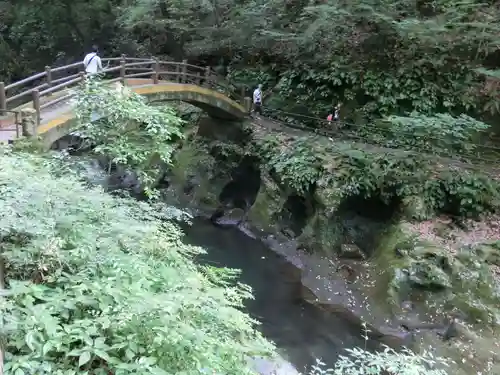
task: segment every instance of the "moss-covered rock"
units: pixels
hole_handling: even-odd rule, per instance
[[[411,219],[418,220],[425,220],[431,218],[435,214],[426,202],[424,198],[420,196],[407,196],[402,199],[401,206],[401,212],[404,218],[411,220]]]
[[[481,261],[498,266],[500,266],[500,241],[489,241],[476,246],[474,249],[476,255]]]
[[[343,242],[343,232],[341,224],[337,219],[328,215],[325,211],[318,210],[306,226],[298,239],[300,246],[309,250],[333,257],[337,255]]]
[[[275,225],[275,220],[281,209],[285,201],[285,196],[276,182],[265,172],[261,172],[261,186],[256,200],[249,213],[248,218],[256,225],[262,227],[262,229],[268,230],[277,229]]]
[[[449,275],[437,264],[424,258],[416,258],[408,257],[406,266],[407,266],[408,281],[412,284],[422,288],[425,288],[430,290],[435,289],[442,289],[449,288],[452,286]]]
[[[488,259],[495,259],[491,254],[495,254],[493,246],[484,244],[455,250],[422,239],[411,230],[411,226],[406,223],[401,223],[389,229],[380,243],[373,263],[385,276],[376,281],[386,283],[388,302],[398,304],[403,299],[408,299],[414,287],[423,291],[428,305],[433,305],[440,310],[461,311],[473,322],[483,321],[493,323],[500,318],[498,307],[500,303],[500,296],[496,290],[498,288],[487,264]]]
[[[341,244],[340,249],[340,257],[344,258],[361,260],[366,258],[365,254],[364,253],[360,248],[360,247],[354,244]]]
[[[194,203],[210,204],[216,206],[218,190],[221,187],[216,182],[218,174],[215,169],[216,163],[215,159],[210,155],[204,147],[195,141],[187,142],[175,153],[173,165],[169,172],[169,177],[170,185],[169,190],[180,198],[184,198],[188,199]]]
[[[325,213],[328,216],[333,214],[336,212],[342,201],[342,197],[341,192],[337,189],[333,188],[326,179],[322,179],[318,181],[313,196],[315,200]]]

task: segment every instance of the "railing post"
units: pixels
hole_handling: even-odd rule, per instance
[[[37,135],[37,118],[36,111],[31,108],[25,108],[21,110],[20,116],[20,120],[22,131],[22,136],[29,137]]]
[[[14,114],[15,116],[15,121],[16,135],[16,139],[19,139],[20,135],[20,131],[19,127],[22,126],[19,120],[19,112],[16,111]]]
[[[52,76],[51,67],[49,66],[45,66],[46,80],[47,87],[50,88],[52,87]],[[47,94],[50,96],[51,94],[52,93]]]
[[[153,84],[158,84],[159,82],[159,77],[160,65],[157,59],[156,58],[153,65],[153,69],[154,69],[152,80],[153,78]]]
[[[7,109],[6,96],[5,84],[4,82],[0,82],[0,110],[5,110]]]
[[[249,97],[245,97],[244,100],[244,107],[247,113],[250,114],[252,109],[252,99]]]
[[[182,72],[181,83],[186,83],[187,81],[187,60],[183,60],[182,63]]]
[[[195,83],[196,81],[196,85],[201,86],[201,73],[199,72],[198,71],[196,75],[197,77]]]
[[[40,111],[40,95],[39,90],[35,89],[34,89],[32,93],[33,99],[33,109],[35,110],[36,114],[36,118],[35,125],[38,126],[40,125],[41,116]]]
[[[244,86],[242,86],[240,90],[240,94],[242,102],[241,104],[245,105],[245,98],[246,90]]]
[[[207,87],[210,87],[210,80],[211,70],[210,66],[207,66],[205,69],[205,83]]]
[[[120,76],[121,80],[120,80],[123,85],[125,84],[126,68],[126,64],[125,55],[122,55],[122,57],[120,61]]]
[[[181,82],[181,78],[180,73],[181,75],[180,71],[181,73],[180,63],[177,63],[176,66],[176,73],[175,78],[176,76],[176,82],[179,83]]]

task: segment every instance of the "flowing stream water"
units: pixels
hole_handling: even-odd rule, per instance
[[[317,357],[331,367],[345,348],[365,345],[360,329],[341,318],[318,307],[299,301],[299,286],[294,268],[285,259],[268,248],[259,240],[251,238],[236,228],[220,228],[213,225],[207,220],[202,218],[195,218],[191,226],[185,226],[186,242],[202,247],[207,250],[207,254],[198,258],[199,262],[216,266],[241,269],[240,281],[252,287],[255,299],[247,301],[246,308],[251,315],[262,323],[260,330],[269,339],[275,342],[281,354],[300,371],[314,364]]]

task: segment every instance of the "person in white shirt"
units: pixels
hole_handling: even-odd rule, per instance
[[[261,115],[262,113],[262,84],[259,84],[257,88],[254,90],[253,94],[253,98],[254,112],[255,112]]]
[[[89,75],[94,75],[98,73],[103,70],[101,59],[98,55],[98,48],[95,44],[92,48],[92,52],[87,54],[84,58],[83,63],[85,70],[85,72]]]

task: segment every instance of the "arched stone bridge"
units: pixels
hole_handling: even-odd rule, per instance
[[[228,120],[241,120],[250,112],[250,99],[236,94],[234,89],[208,67],[201,67],[184,62],[161,61],[152,59],[132,58],[123,57],[102,59],[103,63],[108,65],[103,71],[109,83],[120,82],[131,88],[134,92],[146,96],[150,102],[183,101],[199,107],[212,117]],[[9,85],[0,82],[0,143],[14,140],[22,135],[41,135],[45,144],[49,145],[73,130],[76,123],[73,104],[71,100],[74,93],[74,88],[84,80],[83,64],[81,62],[56,68],[46,67],[45,71]]]

